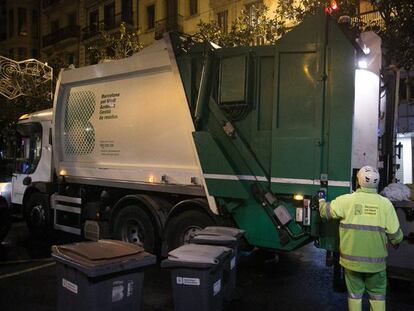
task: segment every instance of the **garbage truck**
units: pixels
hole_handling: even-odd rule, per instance
[[[26,179],[22,205],[28,205],[56,229],[95,240],[108,237],[141,244],[151,253],[163,253],[189,241],[200,228],[216,224],[236,226],[246,231],[246,241],[253,246],[281,251],[292,251],[312,241],[321,247],[334,252],[338,246],[338,224],[320,221],[315,193],[321,189],[326,190],[329,200],[351,191],[355,184],[356,171],[365,164],[378,165],[378,116],[381,109],[379,97],[381,56],[380,39],[371,33],[356,38],[347,28],[340,25],[327,13],[320,13],[309,18],[289,32],[274,45],[222,48],[210,42],[198,43],[189,36],[171,33],[128,58],[62,71],[55,91],[51,141],[43,145],[53,149],[53,162],[45,180]]]

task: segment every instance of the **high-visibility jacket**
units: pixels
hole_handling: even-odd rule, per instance
[[[386,269],[386,264],[387,250],[386,246],[388,237],[389,242],[393,244],[397,244],[401,242],[403,236],[395,210],[392,204],[388,199],[376,193],[376,189],[364,188],[360,188],[355,193],[343,195],[338,197],[330,203],[320,200],[319,205],[321,217],[329,219],[340,219],[340,225],[339,229],[340,237],[340,264],[344,267],[351,270],[359,272],[378,272]]]

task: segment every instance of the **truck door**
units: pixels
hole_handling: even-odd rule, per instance
[[[12,203],[21,205],[23,202],[23,198],[26,187],[23,183],[24,178],[34,173],[40,161],[42,152],[42,127],[40,123],[28,123],[24,124],[19,124],[17,128],[17,135],[15,157],[15,162],[14,171],[12,179]]]
[[[271,182],[273,191],[277,193],[298,193],[310,195],[315,193],[319,188],[319,182],[321,170],[322,142],[321,143],[322,127],[323,83],[318,77],[320,65],[318,61],[320,56],[315,49],[310,48],[306,50],[298,50],[290,52],[277,52],[275,72],[275,96],[273,111],[272,141]]]

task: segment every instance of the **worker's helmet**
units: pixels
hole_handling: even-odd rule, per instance
[[[358,182],[361,187],[370,188],[377,188],[379,183],[380,178],[378,170],[370,166],[364,166],[359,170],[357,174],[357,178]]]

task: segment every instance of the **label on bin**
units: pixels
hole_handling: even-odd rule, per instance
[[[62,286],[72,292],[76,294],[78,294],[78,286],[75,284],[63,278],[62,279]]]
[[[230,268],[232,271],[235,267],[236,263],[236,257],[233,257],[231,260],[230,264]]]
[[[200,286],[200,279],[198,278],[191,278],[181,277],[177,277],[176,279],[176,283],[182,285],[199,286]]]
[[[221,279],[220,279],[214,283],[213,288],[213,296],[216,296],[221,290]]]
[[[124,297],[124,282],[122,281],[115,281],[113,282],[112,293],[112,302],[116,302],[122,300]]]
[[[134,281],[132,280],[128,280],[127,285],[127,297],[128,297],[132,296],[133,292],[134,285]]]

